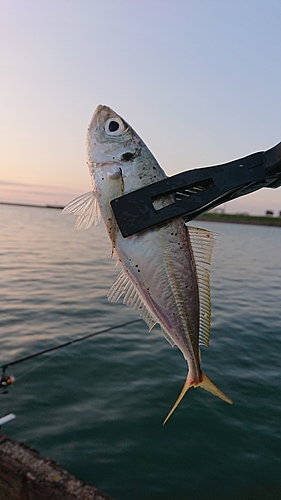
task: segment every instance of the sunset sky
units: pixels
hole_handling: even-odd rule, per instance
[[[268,149],[281,141],[281,0],[4,0],[0,1],[0,55],[1,67],[0,90],[1,99],[0,126],[1,139],[0,158],[0,201],[65,204],[76,196],[91,189],[90,180],[85,160],[85,140],[88,125],[97,104],[107,104],[127,120],[144,140],[168,175],[198,167],[223,163],[257,151]],[[281,209],[281,189],[264,189],[225,205],[226,211],[263,214],[267,208],[277,212]]]

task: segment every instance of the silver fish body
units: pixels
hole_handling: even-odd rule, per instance
[[[98,106],[89,127],[87,142],[88,165],[93,185],[93,192],[83,195],[69,204],[65,209],[65,213],[75,213],[78,217],[76,227],[88,227],[99,220],[100,214],[104,221],[112,244],[112,252],[122,264],[122,271],[110,289],[108,296],[110,301],[117,301],[122,295],[124,304],[135,308],[151,329],[157,323],[161,326],[162,332],[171,345],[176,345],[181,351],[188,364],[188,375],[180,396],[165,420],[167,420],[189,388],[200,386],[228,402],[233,402],[211,382],[201,369],[201,360],[199,344],[208,345],[210,326],[210,297],[209,272],[206,266],[210,263],[212,249],[214,238],[210,232],[200,229],[186,226],[183,219],[179,218],[155,228],[124,238],[119,229],[110,204],[110,200],[167,177],[152,154],[134,130],[118,115],[107,106]],[[170,196],[155,201],[155,208],[159,209],[174,201]]]

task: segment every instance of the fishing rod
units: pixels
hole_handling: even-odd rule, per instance
[[[13,383],[14,383],[15,379],[14,375],[6,375],[6,369],[10,366],[18,364],[42,355],[74,344],[90,338],[110,331],[116,329],[141,321],[141,319],[136,319],[127,322],[100,330],[75,339],[70,340],[61,344],[42,350],[30,354],[1,365],[2,371],[0,377],[0,389],[2,389],[2,393],[7,393],[7,387]]]

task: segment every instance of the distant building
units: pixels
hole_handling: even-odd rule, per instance
[[[210,213],[224,214],[225,212],[225,208],[223,207],[220,207],[210,210]]]

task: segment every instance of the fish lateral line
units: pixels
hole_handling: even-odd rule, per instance
[[[164,426],[175,410],[185,395],[188,390],[192,387],[196,388],[200,387],[211,393],[229,404],[233,404],[233,401],[216,386],[202,370],[201,375],[202,373],[201,379],[197,383],[191,379],[188,372],[187,377],[183,387],[175,403],[168,414],[163,423],[163,427]]]

